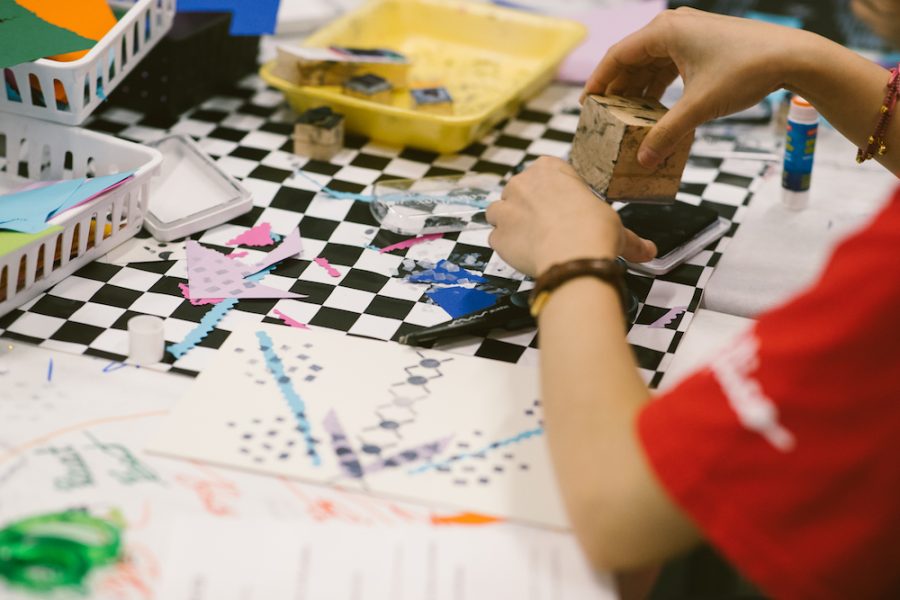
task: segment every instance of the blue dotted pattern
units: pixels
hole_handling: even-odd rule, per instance
[[[292,414],[297,422],[299,431],[303,434],[307,447],[307,452],[311,459],[314,466],[321,466],[321,459],[315,448],[315,441],[311,434],[311,427],[306,415],[305,403],[297,393],[290,378],[285,372],[281,358],[274,351],[272,338],[265,332],[259,330],[256,334],[259,341],[260,349],[264,356],[267,367],[291,410]]]

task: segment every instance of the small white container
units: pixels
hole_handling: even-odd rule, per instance
[[[131,318],[127,324],[127,328],[129,336],[129,362],[141,366],[157,363],[163,359],[165,343],[164,332],[164,321],[160,317],[149,315],[140,315]]]
[[[76,61],[66,62],[43,59],[17,65],[4,69],[11,76],[20,98],[10,93],[7,84],[0,84],[0,111],[33,117],[68,125],[80,125],[87,118],[149,51],[171,28],[175,13],[175,0],[109,0],[110,7],[128,11],[108,33],[84,56]],[[65,92],[66,106],[62,109],[57,105],[55,87],[57,81]],[[42,103],[33,92],[35,88],[41,91]]]
[[[160,153],[154,149],[99,133],[0,113],[0,194],[9,193],[36,181],[105,175],[131,170],[136,171],[132,178],[99,198],[52,219],[47,225],[57,225],[62,229],[50,232],[7,254],[0,256],[0,317],[32,299],[78,269],[135,235],[142,227],[148,202],[150,177],[158,173],[162,159]]]
[[[238,182],[224,171],[186,133],[165,137],[149,144],[160,151],[164,159],[160,176],[154,179],[151,185],[152,198],[146,214],[145,228],[159,241],[172,241],[222,224],[251,210],[252,206],[252,194]]]

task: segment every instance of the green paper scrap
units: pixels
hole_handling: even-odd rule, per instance
[[[55,234],[63,230],[63,226],[53,225],[37,233],[27,233],[0,231],[0,257],[10,254],[35,241]]]
[[[19,5],[13,0],[0,0],[0,69],[49,56],[93,48],[96,42],[64,28],[51,24]]]

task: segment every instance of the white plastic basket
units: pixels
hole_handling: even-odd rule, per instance
[[[80,125],[163,36],[171,27],[175,12],[175,0],[109,0],[110,7],[128,11],[108,33],[80,60],[65,62],[42,59],[4,69],[5,83],[0,88],[0,111],[38,118],[68,125]],[[64,90],[65,102],[60,104],[56,91],[57,86]]]
[[[35,181],[104,175],[130,170],[136,171],[131,179],[99,198],[50,220],[50,224],[62,226],[62,230],[50,233],[0,257],[0,316],[35,297],[78,269],[135,235],[141,228],[148,203],[149,179],[159,172],[162,156],[157,150],[95,132],[0,113],[0,195]]]

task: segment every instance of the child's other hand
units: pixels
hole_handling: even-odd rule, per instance
[[[817,36],[784,27],[684,8],[662,12],[650,24],[625,38],[610,49],[587,81],[582,98],[588,94],[604,94],[658,98],[679,74],[684,80],[684,95],[647,135],[638,153],[639,163],[651,169],[668,157],[681,139],[700,124],[753,106],[772,92],[790,83],[798,61],[815,55]]]
[[[623,227],[617,213],[605,202],[596,197],[570,165],[559,159],[543,156],[522,173],[512,178],[505,187],[502,197],[487,209],[487,219],[495,228],[490,237],[490,244],[511,267],[530,276],[538,276],[554,264],[580,258],[610,258],[620,255],[632,262],[650,261],[656,254],[656,249],[652,242],[643,239]]]

